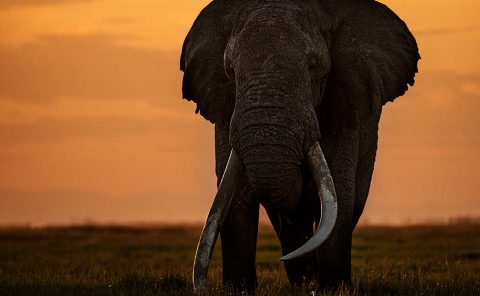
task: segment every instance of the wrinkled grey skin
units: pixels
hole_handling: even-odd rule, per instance
[[[197,103],[197,112],[215,124],[216,172],[220,182],[231,148],[235,149],[240,156],[244,168],[221,232],[224,282],[227,287],[237,290],[253,291],[256,285],[255,254],[259,209],[259,203],[264,206],[280,240],[283,254],[287,254],[300,246],[311,237],[320,214],[320,206],[311,173],[306,162],[306,153],[315,141],[319,141],[334,180],[338,201],[338,218],[331,236],[320,248],[308,255],[285,262],[286,272],[292,285],[301,285],[312,281],[322,287],[333,287],[351,281],[351,252],[352,232],[364,208],[369,190],[377,148],[378,124],[383,104],[404,94],[409,84],[413,85],[419,57],[415,40],[404,23],[396,15],[383,5],[371,0],[276,0],[215,0],[201,12],[185,40],[181,60],[181,68],[184,72],[183,97]]]

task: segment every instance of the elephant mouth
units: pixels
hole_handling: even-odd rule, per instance
[[[242,172],[241,160],[236,151],[232,149],[228,162],[216,195],[208,216],[199,241],[195,257],[193,272],[193,285],[196,292],[206,289],[208,268],[215,243],[231,202],[235,189],[236,182]],[[317,186],[317,190],[321,203],[321,218],[320,223],[314,234],[306,243],[296,250],[280,258],[280,260],[288,260],[302,256],[316,249],[325,242],[334,228],[337,216],[337,202],[334,184],[329,169],[322,151],[317,141],[310,149],[308,155],[308,162]]]

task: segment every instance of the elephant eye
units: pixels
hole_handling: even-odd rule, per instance
[[[318,68],[318,63],[317,59],[316,59],[312,57],[308,61],[308,70],[313,71],[317,70]]]

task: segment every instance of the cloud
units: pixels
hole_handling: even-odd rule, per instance
[[[68,119],[46,118],[36,120],[32,122],[0,124],[0,139],[2,139],[0,146],[19,144],[29,144],[45,142],[55,143],[66,140],[84,138],[82,139],[103,138],[114,136],[121,136],[130,135],[133,137],[152,133],[156,133],[155,139],[164,139],[165,147],[170,147],[169,142],[175,139],[177,144],[188,137],[193,128],[198,135],[202,130],[200,126],[190,118],[182,118],[182,116],[172,117],[134,118],[135,117],[121,116],[117,117],[113,116],[91,117],[86,116]]]
[[[379,145],[371,192],[366,211],[368,216],[375,220],[383,216],[402,221],[409,219],[413,221],[423,220],[427,218],[466,215],[479,215],[478,199],[480,188],[472,185],[478,179],[480,163],[480,118],[477,113],[480,108],[480,72],[440,71],[420,71],[417,78],[416,84],[405,96],[386,106],[383,110],[380,124]]]
[[[444,94],[452,103],[458,104],[462,101],[474,99],[471,103],[477,104],[477,107],[480,103],[479,99],[480,97],[480,72],[466,72],[444,71],[438,71],[436,72],[426,72],[426,85],[430,90],[439,92],[448,91],[448,95]]]
[[[105,118],[69,119],[62,120],[52,119],[44,119],[31,123],[19,123],[0,125],[0,136],[3,145],[21,143],[26,143],[52,141],[61,141],[66,139],[90,137],[102,137],[110,135],[121,134],[143,133],[164,128],[166,124],[164,120],[143,120],[127,118],[115,118],[103,117]]]
[[[400,98],[392,104],[387,104],[383,111],[380,126],[380,139],[382,146],[380,153],[390,153],[392,161],[403,157],[403,161],[415,159],[422,161],[439,157],[451,159],[463,159],[480,157],[480,118],[477,113],[480,108],[480,72],[460,73],[452,71],[438,71],[434,72],[422,72],[419,76],[416,84],[407,94],[405,98]]]
[[[0,0],[0,9],[5,9],[14,7],[33,6],[54,5],[68,3],[84,2],[88,2],[103,1],[101,0],[12,0]]]
[[[154,131],[166,139],[175,137],[174,131],[178,131],[187,124],[192,124],[194,105],[181,99],[181,73],[179,69],[179,53],[151,49],[133,48],[117,44],[115,36],[105,35],[89,35],[85,36],[53,36],[43,37],[41,43],[32,43],[17,49],[4,47],[0,48],[0,64],[3,71],[0,71],[0,137],[3,145],[14,145],[50,142],[77,139],[96,138],[117,135],[147,134]]]
[[[415,35],[441,35],[454,34],[463,33],[476,32],[480,31],[480,27],[478,26],[469,26],[467,27],[463,27],[443,28],[421,29],[414,30]]]
[[[64,97],[100,98],[135,97],[150,97],[158,100],[173,97],[180,98],[181,80],[181,73],[179,69],[179,53],[158,50],[128,47],[119,45],[114,36],[108,35],[88,35],[84,36],[46,36],[41,38],[40,42],[30,43],[20,48],[0,47],[0,63],[2,70],[0,74],[0,96],[17,100],[41,103],[49,102]]]
[[[106,194],[88,191],[68,190],[40,191],[40,192],[0,188],[0,224],[28,224],[37,226],[56,224],[79,224],[96,222],[101,223],[156,222],[170,222],[195,221],[202,222],[208,209],[209,204],[201,204],[198,194],[182,195],[166,192],[161,190],[153,192],[140,192],[134,195],[118,196],[114,194]],[[189,202],[182,202],[182,200],[189,200]]]

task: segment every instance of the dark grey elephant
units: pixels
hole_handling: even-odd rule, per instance
[[[256,287],[255,255],[259,209],[259,203],[264,206],[280,240],[287,275],[293,286],[313,281],[323,288],[351,282],[351,254],[352,232],[364,208],[369,190],[377,148],[378,124],[383,104],[404,94],[409,85],[413,85],[419,57],[416,41],[403,21],[385,6],[372,0],[214,0],[201,12],[186,38],[181,58],[181,68],[184,72],[183,97],[196,103],[198,112],[215,125],[216,169],[219,188],[198,246],[194,268],[194,288],[205,288],[208,265],[217,235],[221,232],[224,283],[228,288],[251,291]]]

